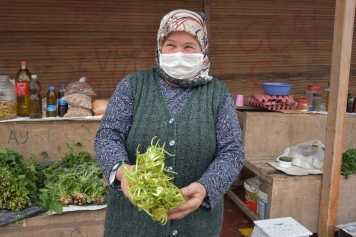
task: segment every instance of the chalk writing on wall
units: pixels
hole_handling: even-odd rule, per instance
[[[0,125],[0,129],[2,133],[0,137],[0,145],[4,148],[9,148],[14,150],[21,154],[26,158],[33,154],[38,161],[49,160],[55,160],[69,153],[69,147],[73,141],[79,142],[82,146],[74,145],[73,147],[75,152],[87,151],[95,157],[93,145],[96,133],[101,121],[94,122],[96,123],[79,122],[75,122],[63,124],[38,124],[34,123],[29,126],[26,124],[18,124],[15,126],[5,123]],[[47,152],[47,156],[43,154]]]
[[[44,142],[53,143],[58,143],[63,141],[71,142],[67,139],[73,139],[84,142],[84,141],[91,142],[93,141],[93,136],[90,128],[84,125],[77,126],[70,130],[62,130],[59,128],[51,127],[53,128],[47,128],[32,130],[22,130],[21,128],[16,130],[9,130],[7,137],[7,144],[16,145],[27,145],[27,143],[32,143],[37,145]]]

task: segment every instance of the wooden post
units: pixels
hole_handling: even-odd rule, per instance
[[[337,215],[338,195],[343,147],[344,129],[344,125],[346,109],[347,92],[349,83],[350,61],[351,57],[353,32],[355,11],[355,4],[356,0],[337,0],[336,4],[333,43],[330,83],[329,110],[327,118],[327,129],[325,143],[326,146],[321,194],[318,230],[318,236],[323,237],[333,237],[335,234],[335,228]]]

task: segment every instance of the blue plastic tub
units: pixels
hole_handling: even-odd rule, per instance
[[[265,94],[269,95],[282,96],[289,95],[290,90],[293,85],[293,84],[288,83],[270,82],[261,83],[263,84]]]

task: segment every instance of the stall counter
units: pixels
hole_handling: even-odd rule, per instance
[[[9,148],[23,155],[27,160],[32,153],[35,157],[35,160],[39,162],[53,161],[62,157],[70,151],[66,143],[71,144],[74,140],[81,143],[83,147],[73,146],[75,152],[86,151],[93,155],[94,155],[94,150],[93,145],[96,133],[101,123],[101,116],[89,116],[87,117],[80,117],[62,118],[58,117],[38,119],[18,118],[0,121],[0,146],[3,148]],[[44,153],[48,154],[47,158],[42,154]]]

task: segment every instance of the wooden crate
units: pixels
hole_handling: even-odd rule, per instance
[[[79,236],[77,237],[103,236],[104,230],[105,209],[103,210],[69,212],[58,215],[37,216],[21,220],[16,223],[0,226],[0,236],[5,237],[53,237],[57,236],[60,237]]]

